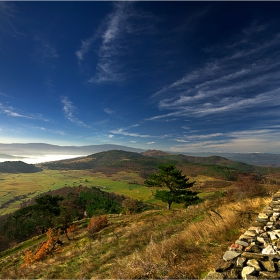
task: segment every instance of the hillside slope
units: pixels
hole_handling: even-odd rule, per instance
[[[41,168],[34,166],[36,165],[31,164],[27,164],[21,161],[8,161],[4,162],[0,162],[0,173],[31,173],[40,172],[41,170]]]
[[[79,170],[94,169],[95,172],[102,172],[105,174],[110,174],[115,173],[122,170],[127,171],[138,171],[143,173],[150,172],[156,172],[158,164],[168,162],[165,159],[161,160],[155,158],[147,157],[138,153],[130,152],[119,150],[112,150],[110,151],[102,152],[94,154],[89,156],[76,158],[72,159],[49,162],[41,164],[42,168],[54,169],[75,170]]]
[[[211,156],[203,157],[195,156],[191,156],[180,154],[172,154],[159,151],[148,151],[141,154],[145,155],[155,157],[155,158],[171,160],[180,162],[184,162],[195,163],[206,165],[218,165],[236,169],[241,171],[248,172],[252,172],[261,170],[262,169],[253,165],[228,159],[224,157],[220,156]]]
[[[145,179],[150,174],[157,171],[157,168],[159,164],[171,163],[176,165],[181,169],[188,169],[187,175],[193,174],[193,176],[202,175],[207,175],[228,180],[235,180],[239,174],[246,172],[253,172],[259,174],[266,174],[267,168],[259,167],[240,162],[236,162],[219,156],[201,157],[187,156],[180,154],[170,154],[159,151],[149,151],[141,154],[137,153],[118,150],[113,150],[94,154],[89,156],[51,162],[41,164],[42,168],[68,170],[80,170],[91,169],[96,172],[102,172],[108,175],[121,171],[133,171],[141,173],[140,175]]]
[[[243,226],[248,224],[258,214],[253,214],[249,217],[246,213],[258,213],[262,205],[268,202],[264,199],[257,198],[243,201],[219,200],[202,204],[189,210],[173,211],[148,211],[140,214],[119,216],[115,215],[108,215],[109,225],[94,236],[89,235],[86,229],[89,220],[85,219],[77,222],[78,230],[72,234],[69,241],[65,236],[61,237],[62,245],[57,245],[54,251],[41,261],[23,267],[25,253],[29,250],[35,251],[45,239],[44,235],[29,240],[10,250],[0,255],[0,275],[2,279],[36,279],[40,278],[49,279],[141,279],[145,278],[154,279],[199,279],[212,268],[227,248],[243,231]]]

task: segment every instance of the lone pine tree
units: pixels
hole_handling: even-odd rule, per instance
[[[182,175],[182,171],[176,169],[175,165],[171,164],[167,164],[165,165],[159,165],[159,174],[151,174],[148,180],[144,182],[145,186],[150,187],[164,188],[166,190],[156,190],[155,195],[154,193],[155,198],[167,203],[168,203],[168,209],[170,209],[172,203],[185,203],[185,207],[195,202],[199,201],[199,197],[197,196],[198,192],[191,191],[190,189],[194,184],[196,182],[187,182],[190,180],[184,175]]]

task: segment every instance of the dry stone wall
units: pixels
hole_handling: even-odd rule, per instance
[[[222,259],[217,263],[214,271],[209,272],[205,278],[206,280],[213,279],[280,279],[280,190],[273,196],[272,200],[258,216],[252,226],[233,243],[224,254]]]

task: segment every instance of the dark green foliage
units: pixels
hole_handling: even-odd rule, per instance
[[[41,213],[45,216],[46,215],[53,215],[58,216],[60,213],[60,207],[59,202],[63,200],[64,198],[60,196],[56,195],[57,196],[45,195],[43,196],[41,196],[36,199],[35,198],[36,203],[34,206],[35,210],[37,213]]]
[[[90,217],[97,214],[99,215],[108,213],[111,214],[120,213],[121,211],[122,205],[121,207],[121,202],[125,198],[120,196],[116,196],[113,198],[114,194],[110,193],[103,192],[97,188],[92,187],[94,188],[92,188],[88,190],[82,191],[77,199],[77,204],[85,209],[86,213]]]
[[[4,162],[1,162],[0,165],[0,173],[33,173],[42,171],[42,169],[35,166],[36,165],[31,164],[27,164],[21,161],[8,161]]]
[[[46,195],[38,197],[27,206],[16,211],[12,214],[0,217],[0,239],[2,242],[1,250],[7,249],[12,245],[30,238],[36,235],[43,233],[50,227],[54,228],[59,226],[66,229],[74,220],[84,218],[85,210],[89,217],[96,215],[111,213],[122,213],[122,203],[125,198],[126,197],[111,193],[104,192],[99,189],[94,187],[90,188],[74,188],[67,187],[50,192]]]
[[[205,175],[213,177],[215,177],[230,181],[235,181],[237,178],[239,173],[240,174],[242,173],[240,172],[239,172],[235,169],[229,168],[224,166],[214,165],[207,165],[207,171],[205,174]]]
[[[17,241],[21,241],[34,235],[42,233],[47,229],[55,225],[55,217],[59,216],[61,211],[60,207],[59,202],[63,200],[63,197],[57,196],[45,195],[37,198],[35,204],[28,206],[16,211],[14,214],[8,216],[8,219],[1,225],[0,229],[8,239]]]
[[[150,179],[145,181],[145,185],[148,187],[164,188],[169,190],[156,190],[155,194],[155,198],[163,201],[164,202],[168,203],[168,209],[170,209],[172,202],[179,203],[183,203],[187,206],[198,201],[199,199],[197,196],[198,192],[194,192],[188,189],[193,186],[195,182],[187,182],[190,180],[184,175],[182,175],[182,171],[176,169],[175,165],[169,164],[159,166],[159,173],[150,175]]]

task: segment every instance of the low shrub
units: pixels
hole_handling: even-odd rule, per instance
[[[95,233],[106,227],[108,224],[107,216],[105,215],[101,215],[103,216],[93,217],[91,218],[89,223],[87,227],[87,230],[90,235],[93,236],[95,235]]]

